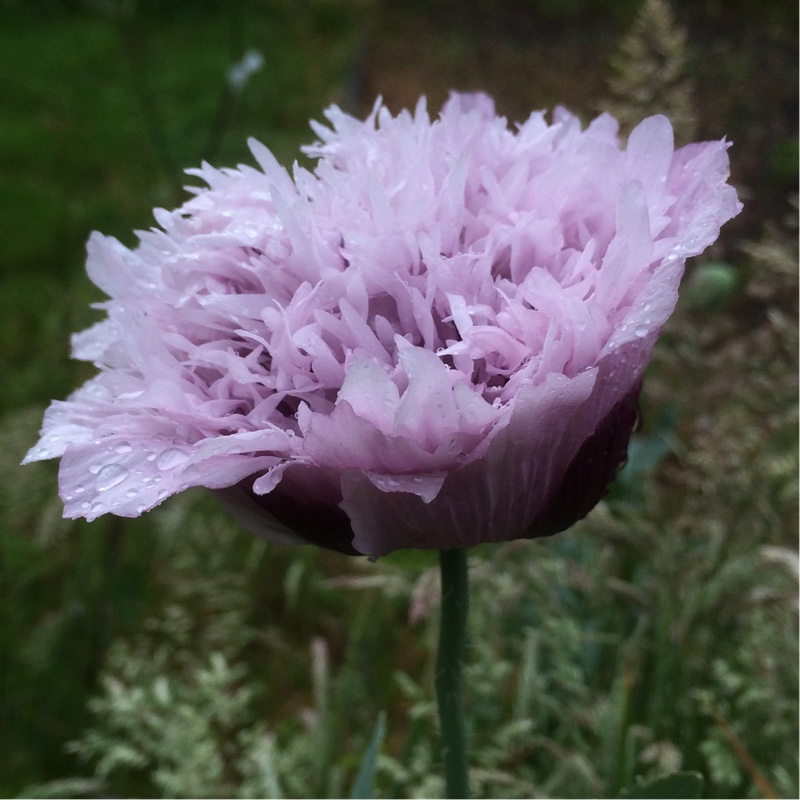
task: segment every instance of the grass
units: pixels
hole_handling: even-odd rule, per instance
[[[146,3],[130,18],[50,5],[49,13],[0,8],[0,162],[4,191],[0,196],[0,360],[5,389],[0,407],[0,569],[3,603],[0,624],[0,795],[9,796],[340,796],[349,792],[381,712],[388,729],[376,763],[377,796],[437,796],[441,788],[432,686],[438,601],[434,555],[408,552],[373,565],[308,548],[283,549],[242,534],[203,494],[187,493],[138,521],[102,519],[90,524],[62,520],[54,463],[18,467],[51,397],[63,397],[90,373],[68,359],[69,334],[91,324],[98,294],[83,273],[83,243],[92,228],[132,241],[131,230],[151,225],[151,207],[180,202],[180,170],[211,156],[218,165],[247,160],[246,135],[263,140],[287,163],[308,135],[307,121],[332,100],[347,101],[357,43],[380,10],[366,4],[314,0],[298,9],[277,1],[157,8]],[[707,797],[797,796],[797,524],[797,237],[777,216],[749,226],[747,243],[722,242],[711,272],[696,266],[645,383],[645,425],[610,496],[575,530],[552,539],[476,549],[470,555],[473,590],[467,678],[473,786],[479,796],[613,796],[636,781],[684,767],[704,774]],[[225,93],[227,69],[252,47],[266,60],[239,98]],[[471,49],[450,30],[446,58],[464,59]],[[716,104],[736,109],[740,100],[722,98]]]

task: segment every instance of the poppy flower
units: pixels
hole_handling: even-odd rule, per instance
[[[375,558],[400,548],[461,548],[482,542],[548,535],[570,526],[598,503],[626,455],[644,371],[662,327],[674,309],[685,260],[709,246],[741,207],[728,180],[727,142],[694,143],[675,151],[670,123],[662,115],[645,119],[621,147],[614,118],[603,113],[584,129],[576,116],[557,108],[550,122],[538,111],[512,130],[484,94],[452,94],[433,122],[424,101],[395,117],[379,102],[363,122],[333,107],[325,113],[330,125],[311,124],[320,140],[303,150],[316,164],[285,171],[262,143],[249,142],[259,168],[189,170],[207,184],[175,211],[155,210],[158,227],[141,233],[135,250],[95,232],[88,243],[88,275],[106,294],[105,319],[73,338],[73,357],[97,364],[99,375],[47,411],[41,437],[25,461],[60,457],[60,492],[67,517],[137,516],[191,486],[209,487],[248,529],[279,540],[305,542]]]

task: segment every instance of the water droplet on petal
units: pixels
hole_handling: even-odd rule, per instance
[[[83,501],[80,507],[85,510],[86,508],[87,510],[90,506],[90,505],[89,501]]]
[[[130,452],[133,448],[129,443],[125,442],[121,442],[121,443],[117,445],[115,449],[116,453],[122,455]]]
[[[156,460],[156,464],[160,470],[167,470],[176,468],[184,463],[188,458],[188,454],[184,451],[178,448],[168,448],[159,455]]]
[[[634,332],[637,337],[642,338],[648,334],[648,327],[644,325],[640,325],[636,327]]]
[[[102,503],[97,502],[93,504],[92,504],[90,509],[91,513],[96,514],[100,513],[102,511],[103,507]]]
[[[106,491],[116,486],[126,479],[128,475],[128,471],[120,464],[113,463],[105,466],[98,471],[95,483],[95,487],[98,492]]]
[[[80,484],[74,488],[74,493],[77,495],[83,494],[86,490],[84,486]]]
[[[156,458],[156,453],[155,453],[151,451],[146,451],[146,459],[149,463],[150,462],[154,461]]]
[[[138,494],[138,490],[131,488],[133,489],[129,489],[126,493],[127,498],[132,498],[134,497]]]

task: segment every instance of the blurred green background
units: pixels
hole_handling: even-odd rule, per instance
[[[307,548],[287,549],[257,541],[237,530],[202,494],[187,493],[140,520],[63,521],[56,491],[56,463],[19,467],[51,398],[63,398],[93,372],[69,359],[69,336],[99,318],[89,305],[103,298],[84,275],[84,243],[93,229],[135,244],[134,230],[151,227],[153,206],[175,207],[185,196],[183,170],[206,159],[219,166],[251,161],[245,138],[258,137],[287,165],[312,137],[307,123],[332,102],[363,116],[379,93],[395,113],[425,92],[434,111],[452,89],[489,91],[511,121],[561,103],[585,118],[609,108],[625,122],[659,110],[671,116],[682,141],[729,137],[734,180],[746,207],[711,251],[690,267],[678,311],[659,344],[643,397],[645,426],[632,444],[629,462],[606,501],[572,532],[547,540],[476,550],[469,682],[474,782],[480,796],[614,796],[636,780],[682,767],[703,772],[708,797],[797,797],[797,7],[795,2],[676,0],[670,5],[632,0],[196,0],[5,0],[0,9],[0,425],[0,796],[339,796],[347,793],[379,713],[386,712],[389,731],[378,763],[377,796],[434,796],[440,792],[430,681],[437,606],[435,561],[428,554],[409,554],[374,565]],[[228,77],[247,55],[264,63],[239,88]]]

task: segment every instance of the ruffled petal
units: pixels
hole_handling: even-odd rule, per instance
[[[67,515],[93,519],[104,512],[134,517],[193,485],[212,489],[246,526],[263,535],[377,557],[400,547],[451,547],[552,532],[586,513],[602,494],[624,456],[642,376],[659,333],[674,307],[685,260],[710,245],[741,206],[728,180],[727,142],[701,143],[674,150],[671,125],[663,116],[644,119],[621,148],[615,119],[603,114],[583,129],[578,117],[559,107],[550,121],[539,111],[512,130],[486,94],[452,94],[434,122],[422,97],[415,110],[392,116],[379,99],[364,122],[332,106],[313,128],[319,140],[303,150],[317,161],[315,169],[284,169],[261,143],[249,141],[258,168],[217,169],[207,164],[188,172],[204,182],[179,209],[154,211],[158,228],[141,232],[135,249],[95,232],[87,245],[87,274],[107,295],[104,320],[73,337],[73,357],[96,364],[98,376],[46,412],[40,440],[25,461],[61,457],[60,485]]]

